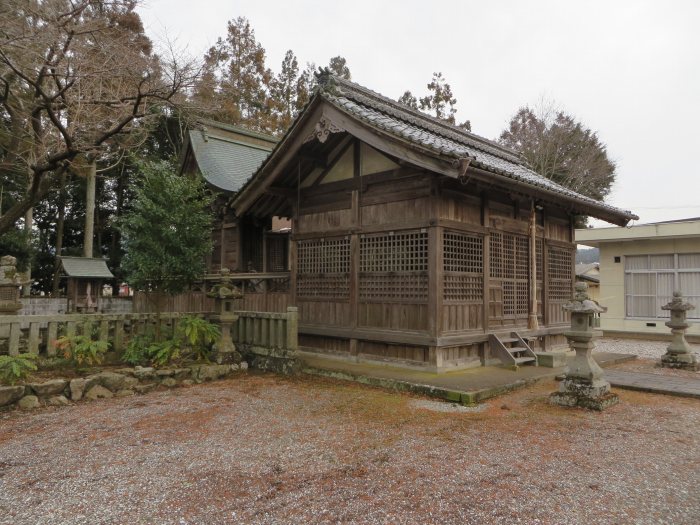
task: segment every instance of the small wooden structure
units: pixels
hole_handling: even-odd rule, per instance
[[[103,285],[106,280],[114,279],[114,275],[110,272],[104,259],[98,258],[74,257],[60,256],[62,270],[67,282],[67,296],[68,300],[67,313],[90,313],[99,312]]]
[[[571,298],[574,280],[574,219],[577,214],[590,215],[622,226],[637,216],[568,190],[529,170],[514,151],[406,107],[354,83],[326,73],[319,77],[319,89],[261,167],[230,199],[221,216],[220,250],[212,260],[212,272],[224,265],[239,273],[232,275],[260,287],[246,292],[245,309],[283,311],[288,305],[299,307],[299,349],[350,359],[381,361],[438,372],[488,364],[537,364],[535,352],[565,347],[569,316],[561,307]],[[292,218],[290,239],[270,232],[275,216]]]

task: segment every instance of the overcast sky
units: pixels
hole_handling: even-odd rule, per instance
[[[473,1],[327,1],[145,0],[140,12],[149,35],[157,42],[166,36],[197,57],[226,32],[226,21],[241,15],[248,18],[267,54],[267,65],[277,72],[286,49],[292,49],[302,65],[308,61],[325,66],[331,56],[342,55],[347,59],[354,81],[395,99],[407,88],[421,96],[434,71],[441,71],[451,85],[458,102],[458,121],[470,119],[474,133],[495,139],[521,105],[536,105],[542,98],[552,100],[597,132],[618,165],[617,180],[608,202],[639,214],[640,223],[700,216],[700,40],[700,2],[696,1]]]

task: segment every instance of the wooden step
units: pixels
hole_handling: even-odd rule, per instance
[[[524,347],[507,347],[506,349],[509,353],[513,354],[514,353],[524,352],[528,351],[528,348]]]
[[[519,342],[519,339],[510,337],[500,338],[499,336],[499,340],[505,345],[506,343],[510,343]]]

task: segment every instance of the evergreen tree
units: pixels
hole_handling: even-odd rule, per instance
[[[276,76],[272,84],[271,91],[272,98],[276,106],[277,114],[277,120],[276,124],[279,131],[283,132],[287,130],[297,113],[297,88],[299,80],[299,68],[297,59],[292,50],[288,50],[283,60],[280,73]]]
[[[135,289],[146,291],[154,300],[156,311],[160,311],[161,298],[165,295],[174,295],[185,291],[194,281],[205,273],[205,256],[211,252],[211,231],[213,220],[211,209],[213,200],[200,180],[176,174],[173,163],[165,161],[149,161],[140,166],[140,183],[137,188],[130,209],[119,222],[125,254],[122,260],[122,268],[130,285]]]
[[[415,110],[419,109],[417,97],[413,95],[411,91],[407,90],[402,95],[398,100],[398,102],[406,106]]]
[[[469,120],[457,124],[455,117],[457,111],[456,107],[457,101],[453,95],[452,90],[450,85],[443,76],[441,72],[435,72],[431,81],[427,86],[429,94],[423,97],[419,98],[413,95],[411,91],[407,90],[403,94],[397,101],[413,109],[417,109],[431,114],[437,118],[445,121],[450,124],[461,128],[467,131],[471,131],[471,124]]]
[[[341,56],[335,56],[330,59],[328,69],[335,75],[339,77],[343,78],[347,80],[351,80],[351,74],[345,58]]]

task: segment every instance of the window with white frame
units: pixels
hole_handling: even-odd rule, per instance
[[[668,318],[671,313],[660,308],[671,300],[674,290],[680,290],[688,302],[695,305],[696,309],[688,312],[688,318],[700,318],[700,253],[695,254],[670,254],[625,256],[625,308],[627,317],[648,318]]]

